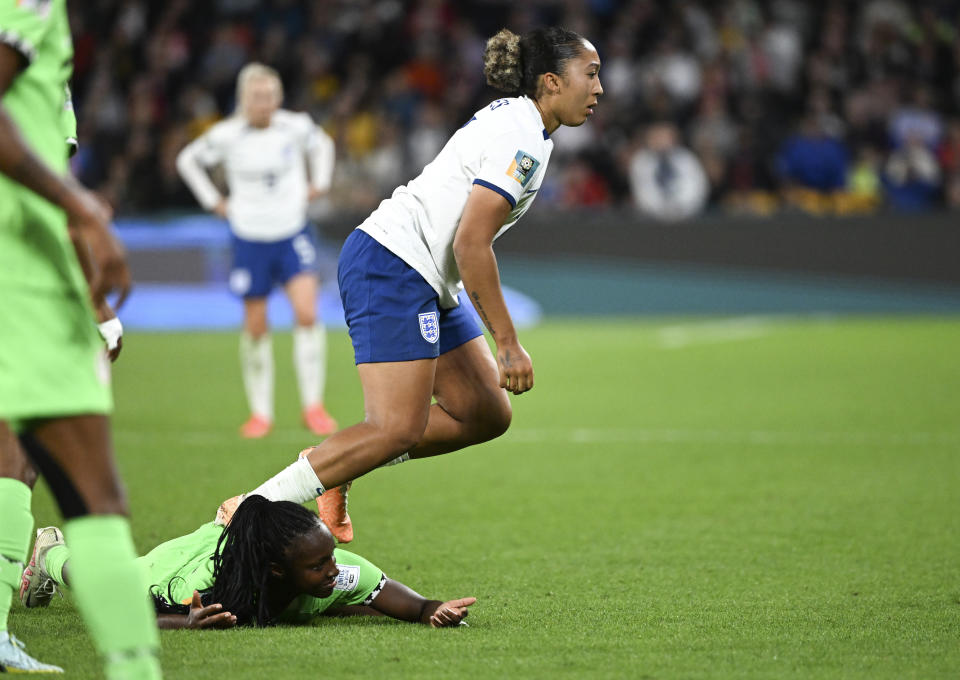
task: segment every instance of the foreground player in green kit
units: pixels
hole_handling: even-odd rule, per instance
[[[147,573],[161,628],[227,628],[239,625],[304,624],[321,615],[372,614],[441,627],[460,625],[475,597],[445,601],[427,600],[400,582],[388,578],[380,569],[358,555],[336,548],[332,534],[314,513],[290,501],[270,501],[258,495],[248,496],[225,527],[210,521],[192,533],[161,544],[139,559]],[[47,606],[55,591],[72,581],[72,556],[57,528],[49,527],[40,530],[34,552],[34,570],[25,575],[21,599],[26,607]]]
[[[62,672],[58,667],[35,661],[6,629],[12,591],[19,583],[32,529],[26,454],[53,491],[65,519],[64,529],[74,549],[73,572],[76,600],[95,645],[105,659],[106,678],[159,678],[158,635],[135,559],[123,489],[114,466],[108,414],[112,408],[108,361],[95,327],[91,299],[98,308],[108,292],[118,291],[122,300],[130,285],[122,250],[109,229],[109,208],[69,177],[67,171],[67,126],[74,125],[67,86],[71,71],[72,49],[65,0],[0,1],[0,298],[0,552],[0,672]],[[92,278],[88,288],[68,232],[68,224],[79,244],[89,252]]]

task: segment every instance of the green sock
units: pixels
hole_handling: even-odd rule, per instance
[[[149,601],[145,575],[136,560],[128,519],[113,515],[91,515],[72,520],[64,524],[65,539],[70,548],[70,568],[73,599],[98,650],[106,658],[106,677],[110,680],[131,679],[152,679],[161,677],[158,658],[159,638],[154,610]]]
[[[70,551],[68,547],[64,545],[54,545],[48,549],[44,558],[44,564],[45,570],[50,576],[56,582],[58,586],[66,587],[62,573],[64,564],[70,559]]]
[[[27,555],[33,524],[33,518],[30,510],[31,498],[31,489],[24,482],[3,476],[0,480],[0,632],[7,630],[8,617],[14,590],[19,588],[21,575]]]

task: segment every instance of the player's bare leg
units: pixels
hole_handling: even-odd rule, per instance
[[[31,489],[35,486],[37,478],[37,472],[27,457],[23,452],[16,435],[5,422],[0,421],[0,478],[9,478],[21,481]]]
[[[361,364],[358,368],[364,393],[366,414],[364,421],[334,434],[317,446],[302,452],[297,461],[252,491],[271,500],[289,500],[301,503],[319,495],[318,509],[324,522],[333,531],[339,531],[342,543],[352,536],[352,529],[346,517],[346,483],[408,451],[422,438],[430,413],[430,404],[437,359]],[[242,500],[242,496],[224,501],[217,513],[217,522],[225,523]]]
[[[8,629],[8,616],[17,582],[16,572],[24,570],[34,520],[30,511],[31,490],[36,480],[36,473],[21,449],[18,438],[6,422],[0,420],[0,519],[0,613],[0,672],[49,673],[63,672],[60,667],[40,662],[26,652],[23,645]]]
[[[320,287],[314,273],[304,272],[293,277],[286,283],[285,290],[294,312],[295,324],[293,335],[294,365],[301,397],[302,415],[304,422],[311,431],[319,436],[328,436],[337,430],[337,423],[326,411],[323,402],[323,397],[326,373],[326,329],[316,314],[316,303]]]
[[[268,434],[272,427],[273,417],[274,366],[271,340],[268,333],[267,314],[267,298],[263,297],[244,298],[244,324],[240,347],[240,354],[243,379],[251,415],[241,428],[241,435],[247,438],[260,438]]]
[[[363,390],[365,409],[364,421],[336,433],[311,450],[307,457],[317,476],[326,489],[342,485],[412,449],[422,438],[427,427],[437,362],[436,358],[412,361],[372,363],[359,364],[358,370]]]
[[[422,458],[451,452],[496,438],[506,431],[511,422],[512,408],[506,391],[499,387],[499,370],[485,338],[481,336],[439,356],[434,385],[435,403],[431,407],[426,431],[418,444],[409,451],[410,458]]]
[[[136,677],[159,677],[159,666],[156,654],[159,646],[154,613],[144,593],[128,522],[126,497],[115,466],[109,419],[106,415],[92,414],[34,421],[20,437],[23,448],[50,486],[65,519],[64,532],[73,545],[72,576],[75,586],[75,600],[101,654],[107,659],[108,675]]]
[[[322,495],[319,504],[323,513],[325,489],[341,489],[348,482],[403,455],[422,457],[449,452],[499,436],[509,427],[511,413],[509,401],[500,387],[496,366],[484,339],[476,338],[437,359],[360,364],[358,368],[365,399],[366,418],[363,422],[342,430],[307,452],[308,469],[294,464],[269,480],[254,491],[274,500],[282,498],[301,502],[309,499],[315,486]],[[335,507],[323,519],[332,528],[343,522]],[[345,515],[345,505],[335,496],[326,502],[341,506],[341,515]],[[438,402],[431,406],[430,400],[435,394]]]

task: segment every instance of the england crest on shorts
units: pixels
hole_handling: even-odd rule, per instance
[[[429,312],[427,313],[422,313],[418,315],[420,330],[422,337],[428,342],[432,344],[437,342],[439,338],[439,328],[437,312]]]

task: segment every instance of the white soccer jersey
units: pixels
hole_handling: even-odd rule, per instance
[[[440,305],[447,309],[458,305],[457,295],[463,286],[453,252],[453,241],[468,196],[474,184],[480,184],[501,194],[513,206],[508,218],[497,234],[497,238],[516,222],[530,207],[540,186],[553,147],[536,106],[528,97],[498,99],[476,113],[472,119],[453,135],[434,160],[426,166],[418,177],[398,188],[359,227],[421,274],[438,293]]]
[[[305,156],[310,160],[310,184],[321,190],[330,189],[334,160],[334,144],[328,135],[314,124],[308,114],[279,110],[273,114],[269,127],[261,129],[251,126],[239,115],[218,123],[183,149],[177,159],[177,167],[182,177],[205,209],[211,210],[222,198],[206,171],[207,167],[223,163],[230,192],[228,204],[228,219],[234,233],[242,239],[257,241],[275,241],[290,237],[302,229],[306,220],[308,184]]]

